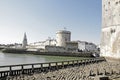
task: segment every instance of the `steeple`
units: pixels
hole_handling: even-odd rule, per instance
[[[25,31],[22,44],[22,48],[26,48],[27,44],[27,38],[26,33]]]

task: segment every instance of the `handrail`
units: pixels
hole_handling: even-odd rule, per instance
[[[53,62],[41,63],[37,63],[25,64],[12,65],[10,65],[0,66],[0,68],[7,67],[15,67],[23,65],[23,66],[34,65],[49,64],[56,63],[69,62],[79,61],[78,62],[80,61],[83,62],[89,61],[93,61],[94,59],[82,59],[84,60],[76,60],[64,61]],[[95,59],[96,60],[102,60],[100,59]],[[69,64],[70,64],[71,63],[69,63]]]
[[[28,64],[30,63],[27,64],[23,64],[11,65],[0,66],[0,69],[2,67],[6,67],[11,66],[11,67],[25,65],[23,66],[31,65],[35,64],[33,65],[42,64],[47,64],[52,63],[56,63],[56,62],[47,62],[45,63],[32,63]],[[67,62],[70,61],[68,62],[76,61],[78,60],[67,60],[69,61],[57,61],[57,64],[58,63]],[[84,59],[83,58],[83,60],[84,60]]]
[[[46,70],[54,68],[56,69],[60,69],[62,66],[63,68],[69,66],[74,66],[82,64],[81,63],[86,65],[86,63],[92,63],[93,62],[94,63],[102,61],[106,61],[105,60],[104,58],[93,58],[91,59],[87,59],[77,60],[63,61],[53,62],[41,63],[37,63],[25,64],[11,65],[0,66],[0,68],[6,68],[9,70],[4,70],[0,71],[0,77],[4,77],[10,75],[8,76],[13,75],[11,76],[22,74],[27,72],[28,73],[33,73],[35,69],[36,71],[37,69],[42,71],[43,70],[44,72],[44,69],[48,69]],[[25,66],[32,66],[29,68],[25,68]],[[36,65],[41,65],[38,67],[36,67]],[[47,65],[47,66],[44,65],[48,64]],[[20,67],[19,69],[17,68]],[[13,69],[16,68],[18,69]],[[53,64],[55,65],[52,65]]]

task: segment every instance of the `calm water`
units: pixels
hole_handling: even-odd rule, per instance
[[[83,59],[83,58],[76,57],[78,58],[74,57],[67,57],[53,56],[38,55],[26,54],[16,54],[6,53],[2,53],[0,50],[0,66],[5,65],[10,65],[19,64],[34,63],[39,63],[48,62],[59,61],[70,60]]]

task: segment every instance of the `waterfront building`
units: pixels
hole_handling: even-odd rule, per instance
[[[26,48],[28,44],[27,41],[27,37],[25,32],[24,35],[24,36],[22,44],[22,48]]]
[[[8,44],[3,46],[0,46],[0,48],[14,48],[18,49],[22,48],[22,44],[20,43],[16,43],[12,44]]]
[[[44,41],[34,42],[35,43],[30,43],[28,47],[31,48],[41,49],[45,49],[45,46],[56,46],[56,40],[54,39],[49,38]]]
[[[66,50],[69,52],[78,52],[78,42],[76,41],[68,41],[70,42],[66,42]]]
[[[90,52],[95,51],[99,50],[98,49],[96,45],[96,44],[90,42],[82,41],[78,41],[78,49],[81,51],[92,51]]]
[[[103,56],[107,58],[109,58],[120,59],[120,1],[118,0],[102,0],[102,29],[101,42],[101,46],[100,44],[101,48],[101,56]]]
[[[66,52],[66,48],[65,47],[57,46],[47,46],[49,45],[45,46],[45,52]]]
[[[57,31],[56,35],[56,39],[53,39],[49,38],[44,41],[35,42],[30,44],[27,46],[29,49],[30,50],[38,51],[42,51],[43,53],[43,51],[48,52],[72,52],[87,51],[96,51],[97,49],[96,45],[92,43],[84,41],[71,41],[71,32],[69,31],[64,30],[61,30]]]

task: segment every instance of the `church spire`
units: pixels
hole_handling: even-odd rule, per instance
[[[27,44],[27,38],[26,33],[25,31],[23,40],[22,44],[22,48],[26,48]]]

